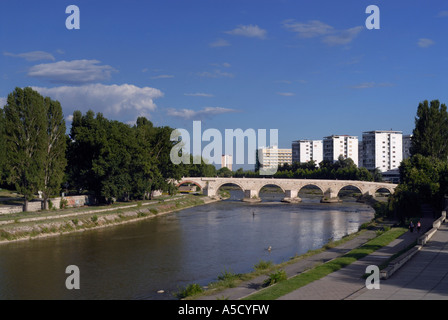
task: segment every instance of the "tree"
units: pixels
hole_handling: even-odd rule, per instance
[[[411,145],[411,155],[419,154],[425,156],[431,156],[446,161],[448,158],[448,116],[446,104],[440,104],[439,100],[434,100],[429,103],[426,99],[425,101],[420,103],[417,110],[417,115],[415,119],[415,128],[413,131],[413,135]]]
[[[58,101],[54,101],[47,97],[44,100],[44,104],[46,108],[47,121],[45,151],[45,156],[43,164],[44,168],[44,180],[43,189],[44,209],[48,209],[48,200],[51,195],[58,194],[64,177],[65,168],[67,164],[66,155],[66,137],[65,135],[66,127],[61,105]]]
[[[14,184],[18,192],[24,195],[24,210],[28,211],[28,201],[32,199],[36,192],[44,186],[44,168],[46,140],[47,124],[46,110],[43,97],[37,92],[28,87],[24,89],[18,88],[8,95],[7,103],[3,110],[4,114],[4,131],[5,147],[7,156],[6,163],[6,168],[8,172],[8,182]]]
[[[228,168],[227,167],[223,167],[218,170],[217,169],[217,173],[218,177],[231,177],[233,176],[233,172]]]
[[[3,108],[0,108],[0,185],[1,185],[5,178],[5,172],[4,168],[6,160],[5,153],[6,153],[5,146],[4,122]]]

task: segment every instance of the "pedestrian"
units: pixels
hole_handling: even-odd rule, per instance
[[[413,222],[411,220],[409,227],[411,234],[413,232],[414,226]]]
[[[417,228],[418,234],[420,231],[421,227],[421,223],[419,220],[417,224]]]

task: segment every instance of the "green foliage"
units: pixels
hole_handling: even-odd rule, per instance
[[[287,275],[285,271],[283,270],[278,270],[278,271],[271,273],[268,278],[263,282],[264,286],[269,286],[279,282],[283,281],[287,279]]]
[[[65,170],[67,164],[66,155],[66,127],[61,105],[58,101],[54,101],[47,97],[44,100],[46,110],[47,124],[45,139],[45,152],[43,165],[44,169],[44,181],[42,189],[45,207],[47,202],[45,201],[52,195],[59,193],[61,184],[64,178]]]
[[[429,156],[446,161],[448,156],[448,114],[446,105],[441,103],[437,100],[432,100],[430,103],[426,100],[419,104],[415,121],[415,128],[413,131],[411,150],[411,154],[414,155],[419,154],[426,157]]]
[[[68,158],[69,166],[68,177],[73,188],[90,191],[105,202],[110,202],[114,199],[125,201],[133,199],[147,199],[153,190],[158,190],[174,192],[173,185],[169,183],[169,179],[180,179],[182,175],[182,167],[173,165],[170,159],[170,152],[174,142],[170,141],[171,127],[154,127],[150,121],[142,117],[137,118],[136,125],[132,126],[116,121],[107,120],[100,112],[95,116],[92,110],[83,115],[78,111],[74,111],[70,136],[71,140],[68,150]]]
[[[44,185],[44,168],[42,164],[45,162],[45,149],[47,145],[47,108],[43,97],[37,92],[28,87],[24,89],[18,88],[8,95],[7,102],[3,109],[3,114],[2,118],[3,128],[4,149],[6,156],[6,162],[3,166],[8,173],[7,182],[13,184],[18,192],[24,195],[25,199],[25,210],[28,202]]]
[[[319,165],[319,167],[312,161],[305,163],[300,163],[296,162],[291,165],[285,164],[279,167],[276,174],[273,174],[275,178],[313,179],[328,179],[351,180],[374,181],[382,181],[381,173],[377,170],[370,172],[365,167],[358,168],[354,163],[352,159],[340,156],[334,163],[330,161],[322,161]]]
[[[203,288],[198,284],[190,284],[185,287],[179,290],[175,295],[177,298],[181,299],[198,294],[203,292]]]
[[[256,271],[260,271],[268,269],[272,267],[273,266],[273,262],[271,261],[267,261],[261,260],[256,264],[254,266],[254,270]]]
[[[99,216],[95,215],[91,217],[91,221],[95,223],[98,221],[98,217]]]

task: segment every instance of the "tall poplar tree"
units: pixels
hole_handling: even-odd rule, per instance
[[[6,156],[6,169],[8,173],[7,181],[15,185],[17,192],[24,194],[24,210],[28,211],[28,203],[38,191],[43,187],[44,175],[44,169],[43,165],[45,158],[46,134],[47,126],[46,109],[44,103],[44,98],[37,92],[28,87],[24,89],[18,88],[8,95],[7,102],[3,110],[4,116],[4,133]]]
[[[440,104],[439,100],[434,100],[429,103],[426,99],[425,101],[419,103],[415,120],[415,128],[413,132],[411,150],[411,155],[419,154],[423,156],[430,156],[445,161],[448,159],[448,117],[447,106],[444,104]]]
[[[43,164],[44,168],[43,196],[44,200],[44,209],[48,209],[48,200],[50,196],[55,195],[59,193],[65,170],[67,164],[66,155],[66,126],[61,106],[59,102],[46,97],[44,103],[46,110],[47,121],[45,151],[45,156]]]
[[[4,117],[3,112],[3,106],[0,106],[0,185],[1,185],[5,178],[5,172],[4,167],[6,158],[5,155],[5,149],[4,130],[4,126],[3,122]]]

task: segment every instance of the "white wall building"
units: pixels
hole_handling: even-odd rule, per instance
[[[260,164],[260,167],[265,168],[277,168],[285,163],[292,164],[292,149],[280,149],[276,146],[271,147],[259,148],[258,156],[258,160]]]
[[[339,156],[341,155],[345,158],[351,158],[356,165],[358,165],[358,139],[356,136],[342,135],[331,135],[333,136],[324,137],[323,142],[323,160],[326,160],[334,162],[338,160]]]
[[[411,145],[411,143],[412,135],[403,135],[402,138],[403,156],[403,160],[409,158],[411,155],[410,151]]]
[[[362,140],[363,147],[362,162],[363,166],[369,170],[373,170],[377,168],[382,172],[384,172],[398,168],[403,158],[402,131],[384,131],[376,130],[372,131],[364,132]]]
[[[221,168],[226,167],[231,171],[232,171],[232,167],[233,159],[232,155],[222,155],[221,160]]]
[[[322,140],[297,140],[292,142],[292,162],[296,162],[303,163],[313,160],[315,161],[317,165],[323,160],[323,144]]]

